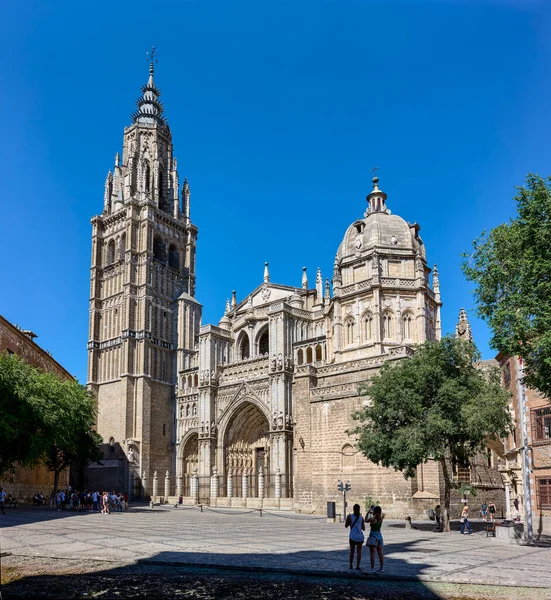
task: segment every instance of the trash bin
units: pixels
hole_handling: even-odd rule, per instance
[[[327,518],[334,519],[336,518],[336,503],[334,502],[327,502]]]

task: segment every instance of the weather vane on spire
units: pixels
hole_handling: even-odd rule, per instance
[[[372,173],[374,173],[374,177],[377,177],[377,172],[380,167],[379,168],[378,166],[373,168],[369,171]]]
[[[146,53],[147,59],[151,64],[159,62],[157,60],[157,55],[155,46],[152,46],[152,47],[151,51]]]

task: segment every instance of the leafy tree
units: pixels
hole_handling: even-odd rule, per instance
[[[463,271],[468,280],[475,283],[475,295],[478,315],[486,321],[492,330],[491,346],[510,356],[520,355],[523,359],[526,384],[541,391],[546,397],[551,398],[551,179],[529,174],[524,187],[518,187],[518,193],[515,198],[518,213],[516,218],[483,234],[473,242],[473,251],[464,255]]]
[[[62,379],[52,373],[44,372],[26,363],[16,355],[0,354],[0,436],[0,476],[14,471],[17,465],[32,465],[42,461],[54,474],[55,486],[57,490],[59,474],[71,461],[97,460],[99,436],[93,431],[95,420],[95,401],[85,388],[74,380]]]
[[[353,432],[358,436],[358,448],[371,461],[403,472],[406,479],[415,476],[417,467],[429,460],[439,461],[444,481],[443,518],[444,529],[449,531],[449,515],[451,490],[454,485],[449,462],[468,467],[469,459],[484,448],[488,438],[506,436],[512,427],[508,407],[509,393],[500,386],[496,373],[484,373],[474,365],[479,356],[473,344],[447,335],[441,341],[424,343],[417,348],[413,357],[397,362],[387,362],[373,379],[360,385],[360,393],[371,400],[354,416],[360,423]]]

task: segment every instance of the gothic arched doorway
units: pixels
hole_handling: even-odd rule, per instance
[[[224,459],[226,474],[232,476],[234,483],[234,496],[242,496],[242,477],[246,469],[249,478],[249,496],[258,496],[258,475],[261,468],[264,475],[265,490],[269,490],[269,423],[266,417],[258,407],[251,402],[246,402],[240,405],[229,421],[224,433]]]
[[[186,440],[181,451],[181,468],[183,491],[183,496],[191,496],[190,485],[190,480],[193,473],[193,469],[198,466],[198,437],[197,433],[194,433]]]

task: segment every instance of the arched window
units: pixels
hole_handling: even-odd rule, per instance
[[[108,244],[107,255],[107,265],[113,264],[115,261],[115,242],[114,240],[110,240]]]
[[[412,339],[412,317],[410,313],[406,313],[403,317],[402,322],[402,335],[403,339],[408,340]]]
[[[350,345],[354,344],[355,338],[355,324],[354,319],[348,319],[345,324],[345,328],[346,344]]]
[[[304,354],[302,349],[299,349],[297,353],[297,363],[298,365],[302,365],[304,361]]]
[[[120,243],[119,254],[119,259],[120,261],[124,261],[126,246],[126,233],[123,233],[121,237]]]
[[[392,338],[393,336],[393,323],[392,314],[387,312],[383,316],[383,325],[384,337],[387,338]]]
[[[341,450],[342,464],[342,468],[355,468],[355,462],[356,452],[353,446],[349,444],[345,444]]]
[[[144,183],[145,190],[148,194],[151,190],[151,169],[148,161],[145,161],[145,171],[144,176],[145,180]]]
[[[267,328],[261,335],[258,342],[258,351],[259,355],[264,355],[269,354],[269,333]]]
[[[169,248],[168,255],[168,262],[169,266],[173,268],[178,270],[179,268],[179,253],[177,248],[175,245],[171,244]]]
[[[313,358],[312,348],[310,347],[309,347],[306,352],[306,362],[309,364],[313,362],[312,358]]]
[[[161,207],[163,203],[164,199],[164,178],[163,173],[160,169],[158,175],[158,199],[159,207]]]
[[[190,374],[187,379],[187,384],[188,388],[192,388],[193,386],[193,379],[191,374]]]
[[[371,340],[373,336],[373,318],[371,313],[366,313],[363,318],[363,331],[364,341],[367,342]]]
[[[198,374],[195,374],[194,377],[194,387],[198,387]],[[195,404],[194,407],[195,409]]]
[[[316,362],[318,362],[322,361],[322,350],[321,345],[317,345],[315,348],[315,358]]]
[[[239,352],[240,360],[245,360],[250,358],[250,344],[248,335],[244,331],[242,334],[241,340],[239,344]]]
[[[153,254],[155,259],[161,262],[166,263],[166,245],[163,240],[159,236],[155,236],[153,244]]]

